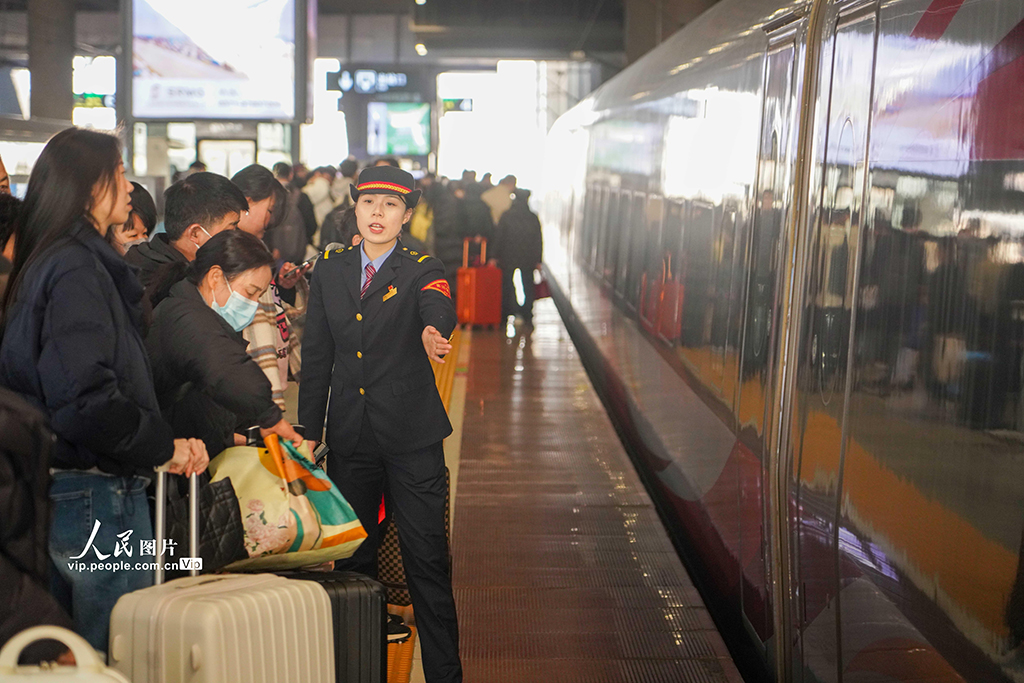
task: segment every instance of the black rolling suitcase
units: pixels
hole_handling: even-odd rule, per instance
[[[352,572],[322,571],[289,571],[277,573],[290,579],[315,581],[325,588],[330,598],[335,640],[335,666],[337,683],[387,683],[387,620],[385,592],[381,584],[364,575]]]

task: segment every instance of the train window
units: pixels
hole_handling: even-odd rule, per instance
[[[639,193],[635,198],[633,208],[633,217],[631,223],[628,268],[626,279],[626,290],[624,295],[628,306],[633,310],[637,310],[639,305],[641,277],[645,263],[645,243],[650,240],[649,231],[649,222],[647,218],[648,204],[647,196]]]
[[[738,288],[737,279],[741,279],[743,268],[742,260],[743,256],[737,223],[737,207],[728,205],[722,207],[718,222],[718,233],[716,251],[720,255],[716,277],[716,290],[711,335],[712,346],[720,353],[724,361],[731,348],[736,348],[732,337],[737,326],[732,322],[737,308],[735,302],[738,297]],[[727,368],[723,361],[722,372],[724,381]]]
[[[628,221],[630,202],[630,193],[625,191],[614,192],[616,197],[615,212],[609,212],[609,223],[606,240],[606,251],[602,274],[603,282],[610,287],[614,287],[614,276],[620,248],[621,235]]]
[[[630,237],[635,228],[633,220],[633,209],[639,196],[628,192],[628,199],[621,209],[622,219],[620,231],[617,237],[618,248],[615,263],[614,286],[615,294],[620,298],[624,297],[628,272]]]
[[[709,341],[711,305],[714,297],[714,239],[715,227],[713,206],[700,202],[692,202],[684,236],[683,245],[687,265],[685,277],[686,300],[683,309],[680,341],[683,347],[695,349],[702,347]]]
[[[666,201],[662,233],[661,257],[663,273],[663,283],[660,305],[657,311],[656,327],[658,336],[668,345],[673,345],[680,336],[682,311],[685,296],[684,281],[686,270],[685,253],[683,249],[684,235],[684,215],[685,205],[677,201]]]
[[[609,203],[611,199],[611,192],[607,187],[602,186],[598,188],[597,200],[595,210],[591,249],[591,270],[595,276],[600,277],[601,269],[601,258],[603,258],[604,238],[609,211]]]
[[[658,196],[651,196],[647,201],[645,220],[647,230],[646,249],[640,254],[641,272],[639,288],[639,316],[642,324],[650,333],[657,333],[659,317],[666,279],[666,265],[662,250],[663,246],[662,227],[665,209],[664,200]]]
[[[607,277],[607,266],[610,250],[610,235],[617,234],[616,226],[618,220],[620,197],[616,190],[610,188],[606,189],[606,198],[603,204],[604,212],[601,222],[601,226],[595,270],[596,275],[604,281]]]
[[[599,189],[597,185],[592,184],[587,187],[583,205],[583,219],[574,232],[576,236],[577,256],[580,261],[587,266],[591,266],[591,247],[596,229],[594,225],[596,214],[595,207],[599,200]]]

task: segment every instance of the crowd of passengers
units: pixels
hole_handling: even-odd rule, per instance
[[[82,572],[73,568],[76,558],[155,538],[149,498],[154,467],[185,475],[204,472],[211,458],[230,446],[244,445],[250,427],[300,445],[303,438],[290,422],[284,395],[290,381],[301,382],[301,327],[309,290],[307,274],[321,249],[360,244],[349,187],[360,174],[355,160],[309,172],[302,165],[248,166],[229,179],[195,164],[164,193],[162,226],[154,199],[143,186],[126,180],[119,141],[109,134],[71,128],[50,139],[33,168],[23,200],[11,196],[6,170],[0,168],[0,432],[0,519],[0,646],[20,630],[39,623],[72,627],[100,652],[106,652],[110,612],[120,596],[153,583],[152,571]],[[521,269],[527,302],[519,311],[528,322],[532,306],[533,270],[541,261],[540,223],[528,206],[529,194],[510,175],[495,186],[467,171],[458,182],[426,175],[419,180],[424,196],[400,238],[408,248],[435,254],[444,264],[455,297],[455,270],[463,264],[463,239],[490,240],[489,260],[511,272]],[[47,449],[25,446],[11,417],[20,405],[43,416],[56,438]],[[49,453],[48,462],[27,462],[17,454],[28,448]],[[506,314],[516,313],[515,297],[506,296]],[[89,525],[90,518],[117,523]],[[376,164],[399,165],[385,158]]]

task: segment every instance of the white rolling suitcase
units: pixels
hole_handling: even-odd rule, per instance
[[[157,585],[127,594],[118,601],[111,615],[109,665],[137,683],[335,683],[334,644],[330,600],[326,591],[315,582],[291,580],[273,575],[245,575],[235,574],[192,576],[164,583],[158,571]],[[157,473],[157,547],[162,547],[165,514],[164,473]],[[192,556],[198,556],[195,484],[189,497]]]

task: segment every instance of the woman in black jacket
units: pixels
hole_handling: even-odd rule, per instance
[[[218,233],[199,249],[192,264],[174,264],[159,277],[159,282],[151,291],[156,308],[146,344],[153,365],[158,401],[176,436],[200,438],[213,455],[241,441],[234,436],[239,431],[258,424],[264,434],[275,433],[300,445],[301,440],[272,398],[270,381],[257,363],[250,358],[241,331],[253,320],[260,297],[271,284],[273,256],[259,239],[238,229]]]
[[[21,395],[46,415],[57,438],[51,459],[55,471],[49,492],[54,507],[48,554],[59,572],[59,597],[72,616],[77,630],[96,648],[105,652],[110,610],[121,595],[151,584],[153,573],[109,564],[124,561],[132,565],[153,549],[153,530],[144,489],[154,467],[169,464],[171,472],[203,471],[209,459],[200,441],[174,440],[170,427],[161,417],[141,336],[143,292],[135,273],[103,238],[110,227],[128,220],[130,183],[125,179],[118,140],[106,134],[71,128],[55,136],[44,148],[31,174],[21,218],[15,230],[16,253],[9,286],[3,301],[0,352],[0,384]]]

